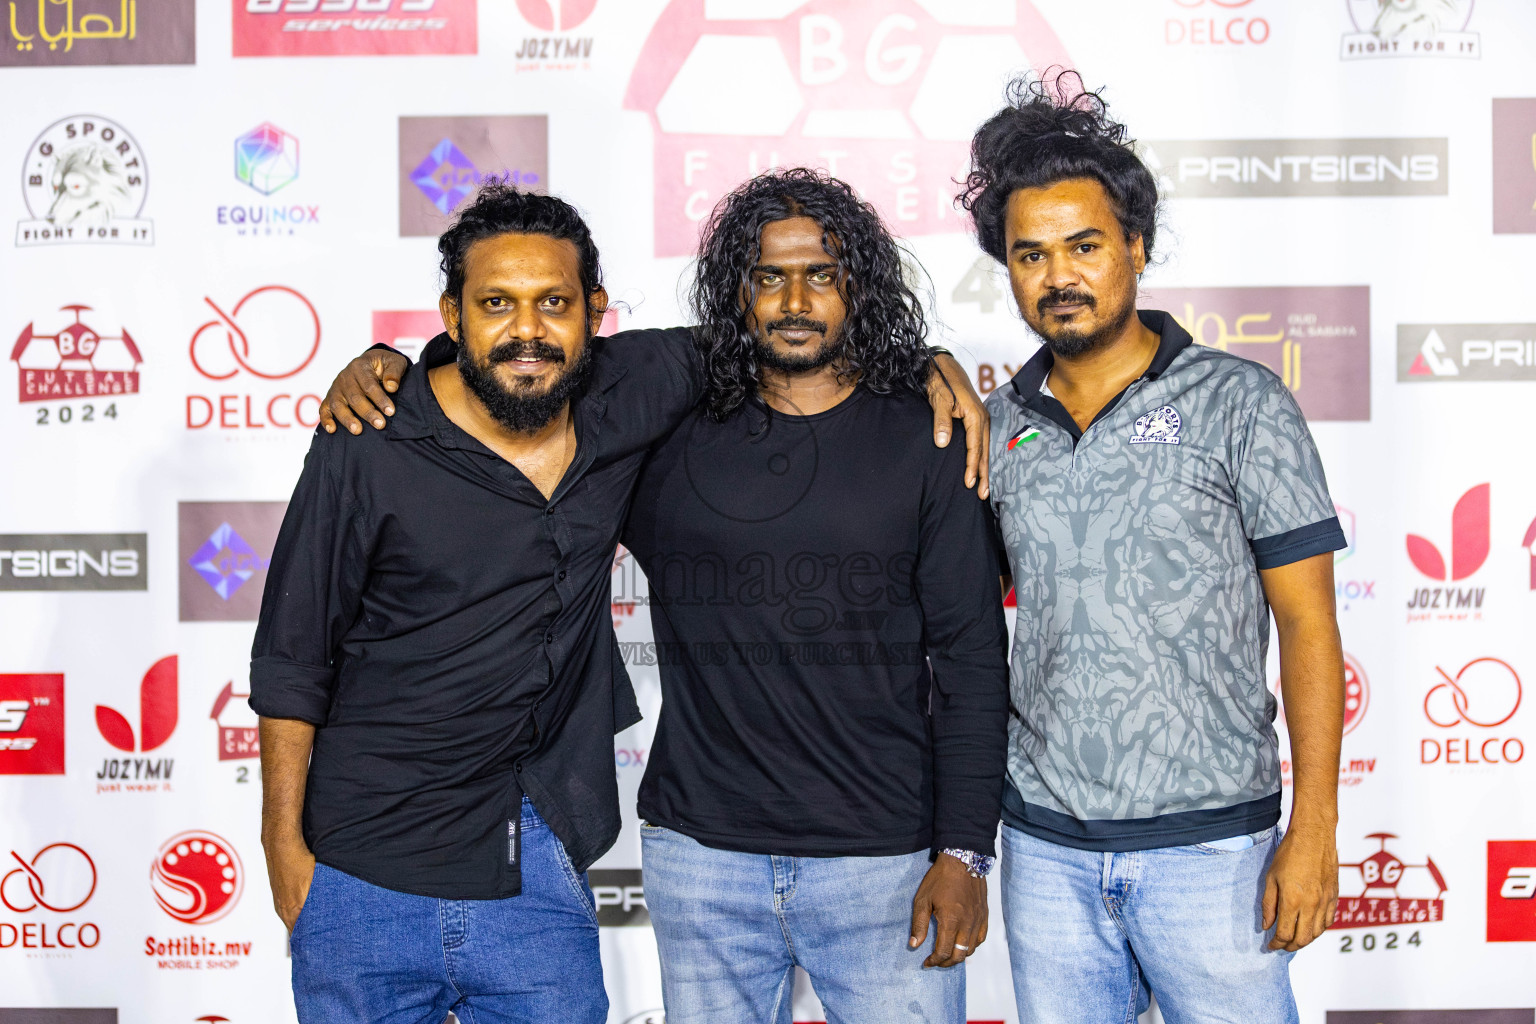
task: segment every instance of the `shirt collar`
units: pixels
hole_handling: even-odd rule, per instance
[[[411,372],[406,374],[396,401],[396,413],[390,420],[389,438],[398,440],[434,437],[447,448],[466,448],[465,439],[474,440],[447,417],[430,386],[428,370],[454,361],[457,357],[457,347],[445,331],[429,341]],[[603,356],[604,338],[593,338],[587,343],[595,347],[592,354],[592,375],[586,387],[572,399],[574,405],[586,407],[599,420],[606,410],[607,402],[606,392],[627,374],[627,367]],[[584,416],[578,415],[576,419],[579,434]]]
[[[1156,379],[1164,373],[1179,354],[1193,342],[1192,337],[1169,313],[1156,310],[1138,310],[1137,315],[1143,325],[1158,334],[1160,339],[1157,351],[1141,379]],[[1038,351],[1032,356],[1012,379],[1012,384],[1018,394],[1025,398],[1040,392],[1054,363],[1054,355],[1047,346],[1041,345]]]

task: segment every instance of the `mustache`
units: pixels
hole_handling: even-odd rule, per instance
[[[813,320],[807,317],[799,316],[791,316],[775,320],[768,323],[766,329],[769,332],[786,329],[796,329],[813,331],[826,335],[828,328],[826,322]]]
[[[1049,290],[1037,303],[1037,310],[1042,317],[1046,315],[1046,306],[1061,304],[1085,304],[1091,309],[1096,307],[1096,299],[1089,293],[1070,288]]]
[[[564,351],[555,345],[542,341],[534,340],[502,343],[491,350],[484,359],[485,366],[494,366],[520,358],[529,358],[545,360],[561,365],[567,360]]]

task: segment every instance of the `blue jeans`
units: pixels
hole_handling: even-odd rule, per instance
[[[1041,840],[1004,825],[1001,864],[1002,900],[1020,1024],[1133,1024],[1155,994],[1166,1024],[1295,1024],[1299,1019],[1289,981],[1290,953],[1266,948],[1271,935],[1261,927],[1261,902],[1267,871],[1279,840],[1279,828],[1217,843],[1119,853],[1084,851]]]
[[[605,1024],[608,1008],[600,962],[595,904],[585,878],[576,873],[561,843],[525,798],[521,821],[522,894],[501,900],[449,900],[412,895],[381,888],[319,863],[291,939],[293,990],[300,1024],[442,1024],[451,1009],[463,1024],[542,1024],[549,1021]]]
[[[931,1024],[965,1024],[964,966],[925,969],[920,965],[932,950],[935,928],[931,921],[927,941],[919,950],[908,950],[912,899],[930,864],[927,852],[885,857],[785,857],[714,850],[672,830],[642,824],[644,886],[659,952],[667,1024],[790,1024],[793,970],[797,964],[807,972],[831,1024],[891,1024],[910,1021]]]

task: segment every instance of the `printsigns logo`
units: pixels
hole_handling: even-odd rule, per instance
[[[200,325],[192,335],[188,352],[194,369],[209,381],[227,381],[244,374],[248,388],[258,381],[281,381],[295,376],[309,366],[318,352],[322,336],[320,319],[314,305],[296,289],[280,285],[266,285],[247,292],[226,312],[223,305],[206,296],[204,301],[218,317]],[[202,429],[215,424],[222,430],[302,427],[311,429],[318,423],[319,396],[279,391],[270,394],[230,393],[216,395],[188,394],[185,420],[188,429]]]
[[[1163,406],[1138,418],[1134,425],[1132,434],[1129,438],[1129,443],[1136,444],[1151,443],[1177,445],[1181,443],[1180,434],[1182,423],[1179,413],[1171,406]]]
[[[73,0],[67,3],[45,0],[13,0],[9,5],[10,46],[0,45],[0,66],[81,66],[195,64],[195,0]]]
[[[1487,845],[1487,921],[1486,940],[1490,942],[1517,942],[1536,941],[1536,841],[1489,841]]]
[[[65,742],[64,675],[46,674],[0,674],[0,775],[62,775],[65,771]]]
[[[1370,419],[1370,291],[1368,286],[1334,286],[1330,287],[1229,287],[1160,289],[1143,297],[1153,308],[1166,309],[1199,343],[1262,363],[1280,376],[1310,421],[1362,421]]]
[[[104,335],[82,321],[81,314],[92,310],[87,305],[69,305],[60,308],[73,316],[74,322],[63,326],[54,335],[35,332],[35,322],[29,322],[19,335],[10,356],[18,366],[19,401],[23,403],[137,394],[140,389],[139,367],[143,361],[140,351],[126,328],[116,335]]]
[[[249,697],[248,693],[236,693],[230,680],[220,692],[211,709],[210,718],[217,723],[218,731],[218,761],[251,759],[259,756],[259,728],[253,721],[240,721],[242,715],[248,719],[253,719],[245,699]]]
[[[1345,0],[1354,31],[1343,35],[1340,58],[1346,60],[1398,57],[1451,57],[1476,59],[1481,57],[1479,34],[1468,31],[1475,0]]]
[[[1074,64],[1054,32],[1031,0],[998,0],[981,6],[896,0],[882,4],[857,4],[828,0],[779,5],[671,0],[651,30],[629,81],[623,106],[646,113],[654,130],[656,256],[692,255],[700,224],[718,200],[745,178],[773,167],[816,166],[851,183],[904,236],[965,231],[969,223],[953,208],[954,181],[967,173],[971,130],[995,110],[998,86],[1022,70]],[[972,84],[959,107],[951,84],[959,79]]]
[[[599,925],[604,927],[617,926],[648,926],[651,922],[649,911],[645,901],[641,872],[637,869],[595,869],[589,872],[589,881],[594,895]]]
[[[1447,888],[1444,877],[1429,856],[1423,864],[1406,864],[1387,849],[1387,842],[1398,837],[1389,833],[1373,833],[1365,837],[1380,842],[1380,849],[1359,863],[1340,863],[1340,895],[1331,929],[1350,929],[1380,926],[1439,922],[1444,916],[1443,895]]]
[[[64,243],[153,244],[153,222],[141,217],[147,193],[147,165],[137,144],[122,125],[96,115],[77,115],[52,123],[32,144],[24,161],[23,194],[31,218],[18,223],[17,246]]]
[[[187,831],[172,837],[161,846],[151,869],[152,886],[157,903],[166,914],[184,924],[203,925],[222,919],[235,907],[243,890],[244,876],[243,864],[233,846],[220,836],[207,831]]]
[[[453,211],[483,182],[493,180],[506,181],[541,194],[548,189],[548,123],[545,115],[476,117],[403,117],[399,118],[400,234],[404,237],[436,236],[445,228]]]
[[[257,620],[265,579],[287,504],[281,502],[178,502],[178,531],[181,560],[179,586],[180,621],[253,621]]]
[[[477,52],[477,0],[327,0],[318,6],[316,0],[233,0],[233,53],[234,57],[435,54],[473,54]]]
[[[0,535],[0,591],[142,591],[147,589],[147,539],[145,534],[61,534],[57,535]]]
[[[1492,101],[1493,232],[1498,233],[1536,233],[1536,98],[1497,98]]]
[[[1346,139],[1263,139],[1150,141],[1139,144],[1142,158],[1157,178],[1163,195],[1173,198],[1215,198],[1365,196],[1382,195],[1415,196],[1448,194],[1448,140],[1444,138],[1350,138]]]
[[[1536,380],[1536,324],[1404,324],[1397,328],[1397,374],[1399,382]]]

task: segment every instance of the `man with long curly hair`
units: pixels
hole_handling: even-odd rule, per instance
[[[652,622],[661,658],[663,709],[639,795],[646,894],[659,947],[667,1018],[672,1024],[787,1023],[794,965],[806,970],[831,1019],[846,1022],[965,1021],[963,962],[987,935],[985,874],[992,860],[1002,783],[1006,716],[1005,633],[990,512],[963,484],[960,454],[932,447],[923,392],[929,359],[922,305],[905,280],[901,250],[874,210],[840,180],[797,168],[757,177],[723,199],[705,228],[691,297],[706,376],[704,402],[650,454],[623,537],[650,580]]]
[[[582,260],[509,212],[534,201],[507,186],[486,186],[443,238],[445,327],[422,355],[431,378],[474,398],[478,422],[500,424],[489,453],[456,435],[439,437],[488,457],[525,431],[574,440],[547,469],[543,496],[506,474],[520,504],[543,510],[541,530],[512,529],[508,551],[529,547],[524,607],[550,651],[610,646],[615,715],[632,700],[611,634],[592,619],[609,594],[591,571],[593,555],[612,556],[613,523],[631,509],[623,536],[649,577],[665,704],[640,795],[647,898],[658,940],[669,1021],[788,1024],[794,966],[803,966],[835,1021],[964,1023],[964,959],[987,935],[984,874],[991,864],[1003,775],[1007,675],[995,540],[987,507],[966,486],[986,479],[968,460],[985,427],[980,416],[946,447],[956,405],[927,347],[923,308],[905,279],[901,251],[874,211],[840,181],[799,169],[755,178],[723,201],[704,233],[694,289],[694,341],[679,351],[670,331],[568,339],[565,351],[543,344],[555,320],[599,321],[604,293],[555,297],[519,253],[530,245],[568,258],[567,278],[597,282],[596,251],[582,226]],[[534,705],[527,722],[483,715],[473,724],[517,742],[516,784],[564,843],[569,801],[606,827],[617,814],[611,773],[599,789],[591,760],[568,760],[603,736],[589,730],[576,736]],[[383,349],[355,359],[334,384],[324,410],[354,434],[395,412],[387,392],[413,393],[402,356]],[[485,682],[548,704],[581,680],[535,668]],[[611,450],[669,411],[680,386],[696,405],[645,452]],[[608,831],[566,861],[581,871],[613,838]],[[550,543],[578,561],[580,575],[539,557]],[[566,464],[607,481],[604,490],[560,474]],[[588,416],[588,436],[550,431],[569,417],[578,429]],[[473,568],[495,580],[499,561],[480,559]],[[590,938],[572,964],[590,970]],[[278,903],[297,915],[302,891]],[[301,891],[309,858],[291,873]],[[474,619],[473,607],[441,611]]]
[[[981,247],[1006,267],[1019,311],[1044,344],[987,402],[993,419],[992,493],[1018,594],[1002,864],[1004,910],[1021,1020],[1033,1024],[1096,1024],[1134,1019],[1155,995],[1168,1024],[1296,1022],[1288,960],[1329,926],[1337,893],[1337,785],[1345,682],[1332,583],[1333,551],[1345,546],[1318,454],[1297,404],[1278,377],[1261,365],[1200,345],[1168,313],[1137,309],[1137,281],[1154,249],[1157,184],[1099,97],[1068,73],[1013,84],[1007,105],[977,131],[964,203],[974,217]],[[1281,767],[1265,666],[1273,611],[1295,786],[1289,829],[1280,835]]]

